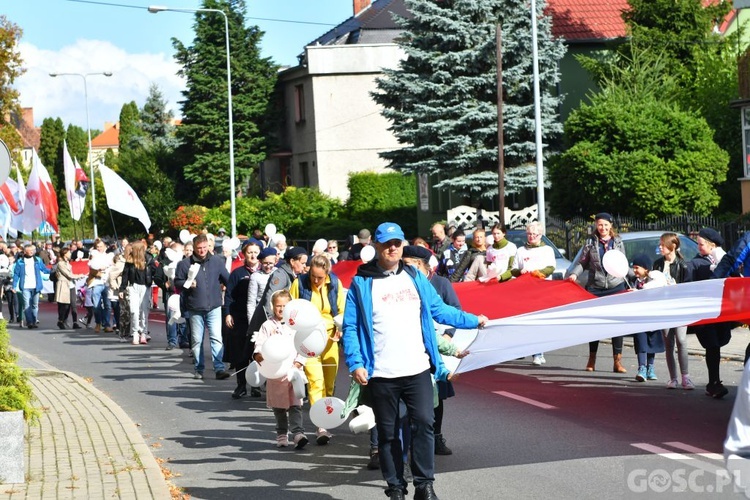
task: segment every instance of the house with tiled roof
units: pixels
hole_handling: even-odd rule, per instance
[[[324,193],[344,199],[348,198],[347,182],[349,173],[366,170],[380,172],[386,170],[386,165],[378,153],[400,147],[370,95],[376,89],[375,79],[382,74],[382,68],[395,68],[404,55],[394,41],[402,31],[393,19],[393,13],[405,18],[410,15],[403,0],[353,0],[354,11],[352,16],[308,44],[299,58],[299,64],[279,72],[278,89],[284,108],[279,148],[262,165],[260,175],[263,190],[278,191],[289,185],[318,187]],[[552,16],[552,35],[564,38],[568,51],[560,63],[561,80],[557,90],[565,97],[560,110],[561,120],[577,107],[595,85],[589,74],[576,61],[577,55],[609,48],[627,36],[627,30],[621,14],[630,7],[627,0],[547,0],[546,12]],[[420,220],[424,217],[435,220],[444,218],[446,207],[461,204],[461,200],[448,199],[436,203],[430,195],[425,215],[420,208]],[[729,30],[735,21],[728,16],[720,29]]]
[[[33,107],[21,108],[21,114],[12,113],[9,121],[13,126],[21,139],[22,145],[21,158],[22,156],[22,167],[27,170],[31,169],[32,159],[32,153],[34,149],[38,151],[40,144],[41,130],[34,125]]]
[[[119,132],[120,126],[119,122],[105,122],[104,131],[91,140],[91,149],[92,161],[95,163],[104,157],[107,150],[112,150],[116,155],[119,150]]]

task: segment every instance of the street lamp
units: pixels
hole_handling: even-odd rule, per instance
[[[233,117],[232,104],[232,95],[231,74],[230,55],[229,32],[228,16],[223,10],[206,8],[194,9],[172,8],[164,6],[150,6],[146,9],[151,13],[157,13],[167,11],[187,13],[212,12],[221,14],[224,18],[225,24],[226,62],[227,69],[228,105],[229,141],[230,177],[230,194],[231,216],[231,229],[232,237],[237,237],[236,226],[235,182],[234,165]]]
[[[92,158],[92,146],[91,131],[89,121],[89,112],[87,90],[87,77],[90,76],[102,75],[106,77],[111,77],[113,72],[104,72],[88,73],[49,73],[49,76],[53,77],[64,76],[78,76],[82,78],[84,83],[85,104],[87,132],[88,136],[88,161],[90,169],[90,181],[92,197],[92,209],[93,223],[94,239],[98,239],[98,231],[96,217],[95,192],[95,187],[94,170]]]

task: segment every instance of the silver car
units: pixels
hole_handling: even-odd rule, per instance
[[[647,254],[653,261],[662,255],[659,249],[660,238],[664,231],[639,231],[635,232],[620,233],[619,235],[623,242],[625,248],[625,252],[629,262],[636,256],[640,254]],[[678,234],[680,241],[680,246],[679,250],[685,260],[688,261],[694,258],[698,253],[698,249],[697,242],[683,234]],[[576,280],[581,284],[587,283],[587,270]],[[583,248],[583,246],[575,256],[573,263],[578,262],[580,258]],[[572,263],[568,268],[565,274],[567,276],[573,268]]]

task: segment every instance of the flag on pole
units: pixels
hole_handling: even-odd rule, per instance
[[[18,233],[18,228],[20,228],[23,209],[23,201],[22,190],[18,183],[12,179],[8,178],[4,184],[0,188],[0,196],[4,201],[9,212],[9,220],[7,224],[8,229],[7,234],[15,238]]]
[[[48,222],[56,232],[59,230],[57,220],[58,208],[57,199],[51,179],[46,169],[41,162],[35,150],[32,150],[32,168],[27,186],[21,228],[22,233],[30,234],[44,222]]]
[[[99,168],[102,178],[108,206],[110,209],[135,218],[139,220],[144,226],[147,232],[150,230],[151,222],[146,209],[132,188],[118,175],[112,170],[101,163]]]
[[[66,194],[70,210],[71,216],[74,221],[80,220],[82,214],[85,206],[85,197],[88,187],[88,180],[77,162],[72,159],[67,148],[65,140],[64,145],[63,158]]]

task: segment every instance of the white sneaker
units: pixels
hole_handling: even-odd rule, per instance
[[[532,364],[538,366],[540,366],[546,362],[544,359],[543,355],[534,355],[532,358]]]
[[[678,386],[678,380],[676,379],[672,379],[666,384],[666,388],[669,389],[676,389]]]
[[[688,374],[684,374],[686,375],[682,375],[682,388],[685,390],[692,390],[696,387]]]
[[[283,435],[277,435],[276,444],[277,448],[287,447],[289,444],[287,433]]]

